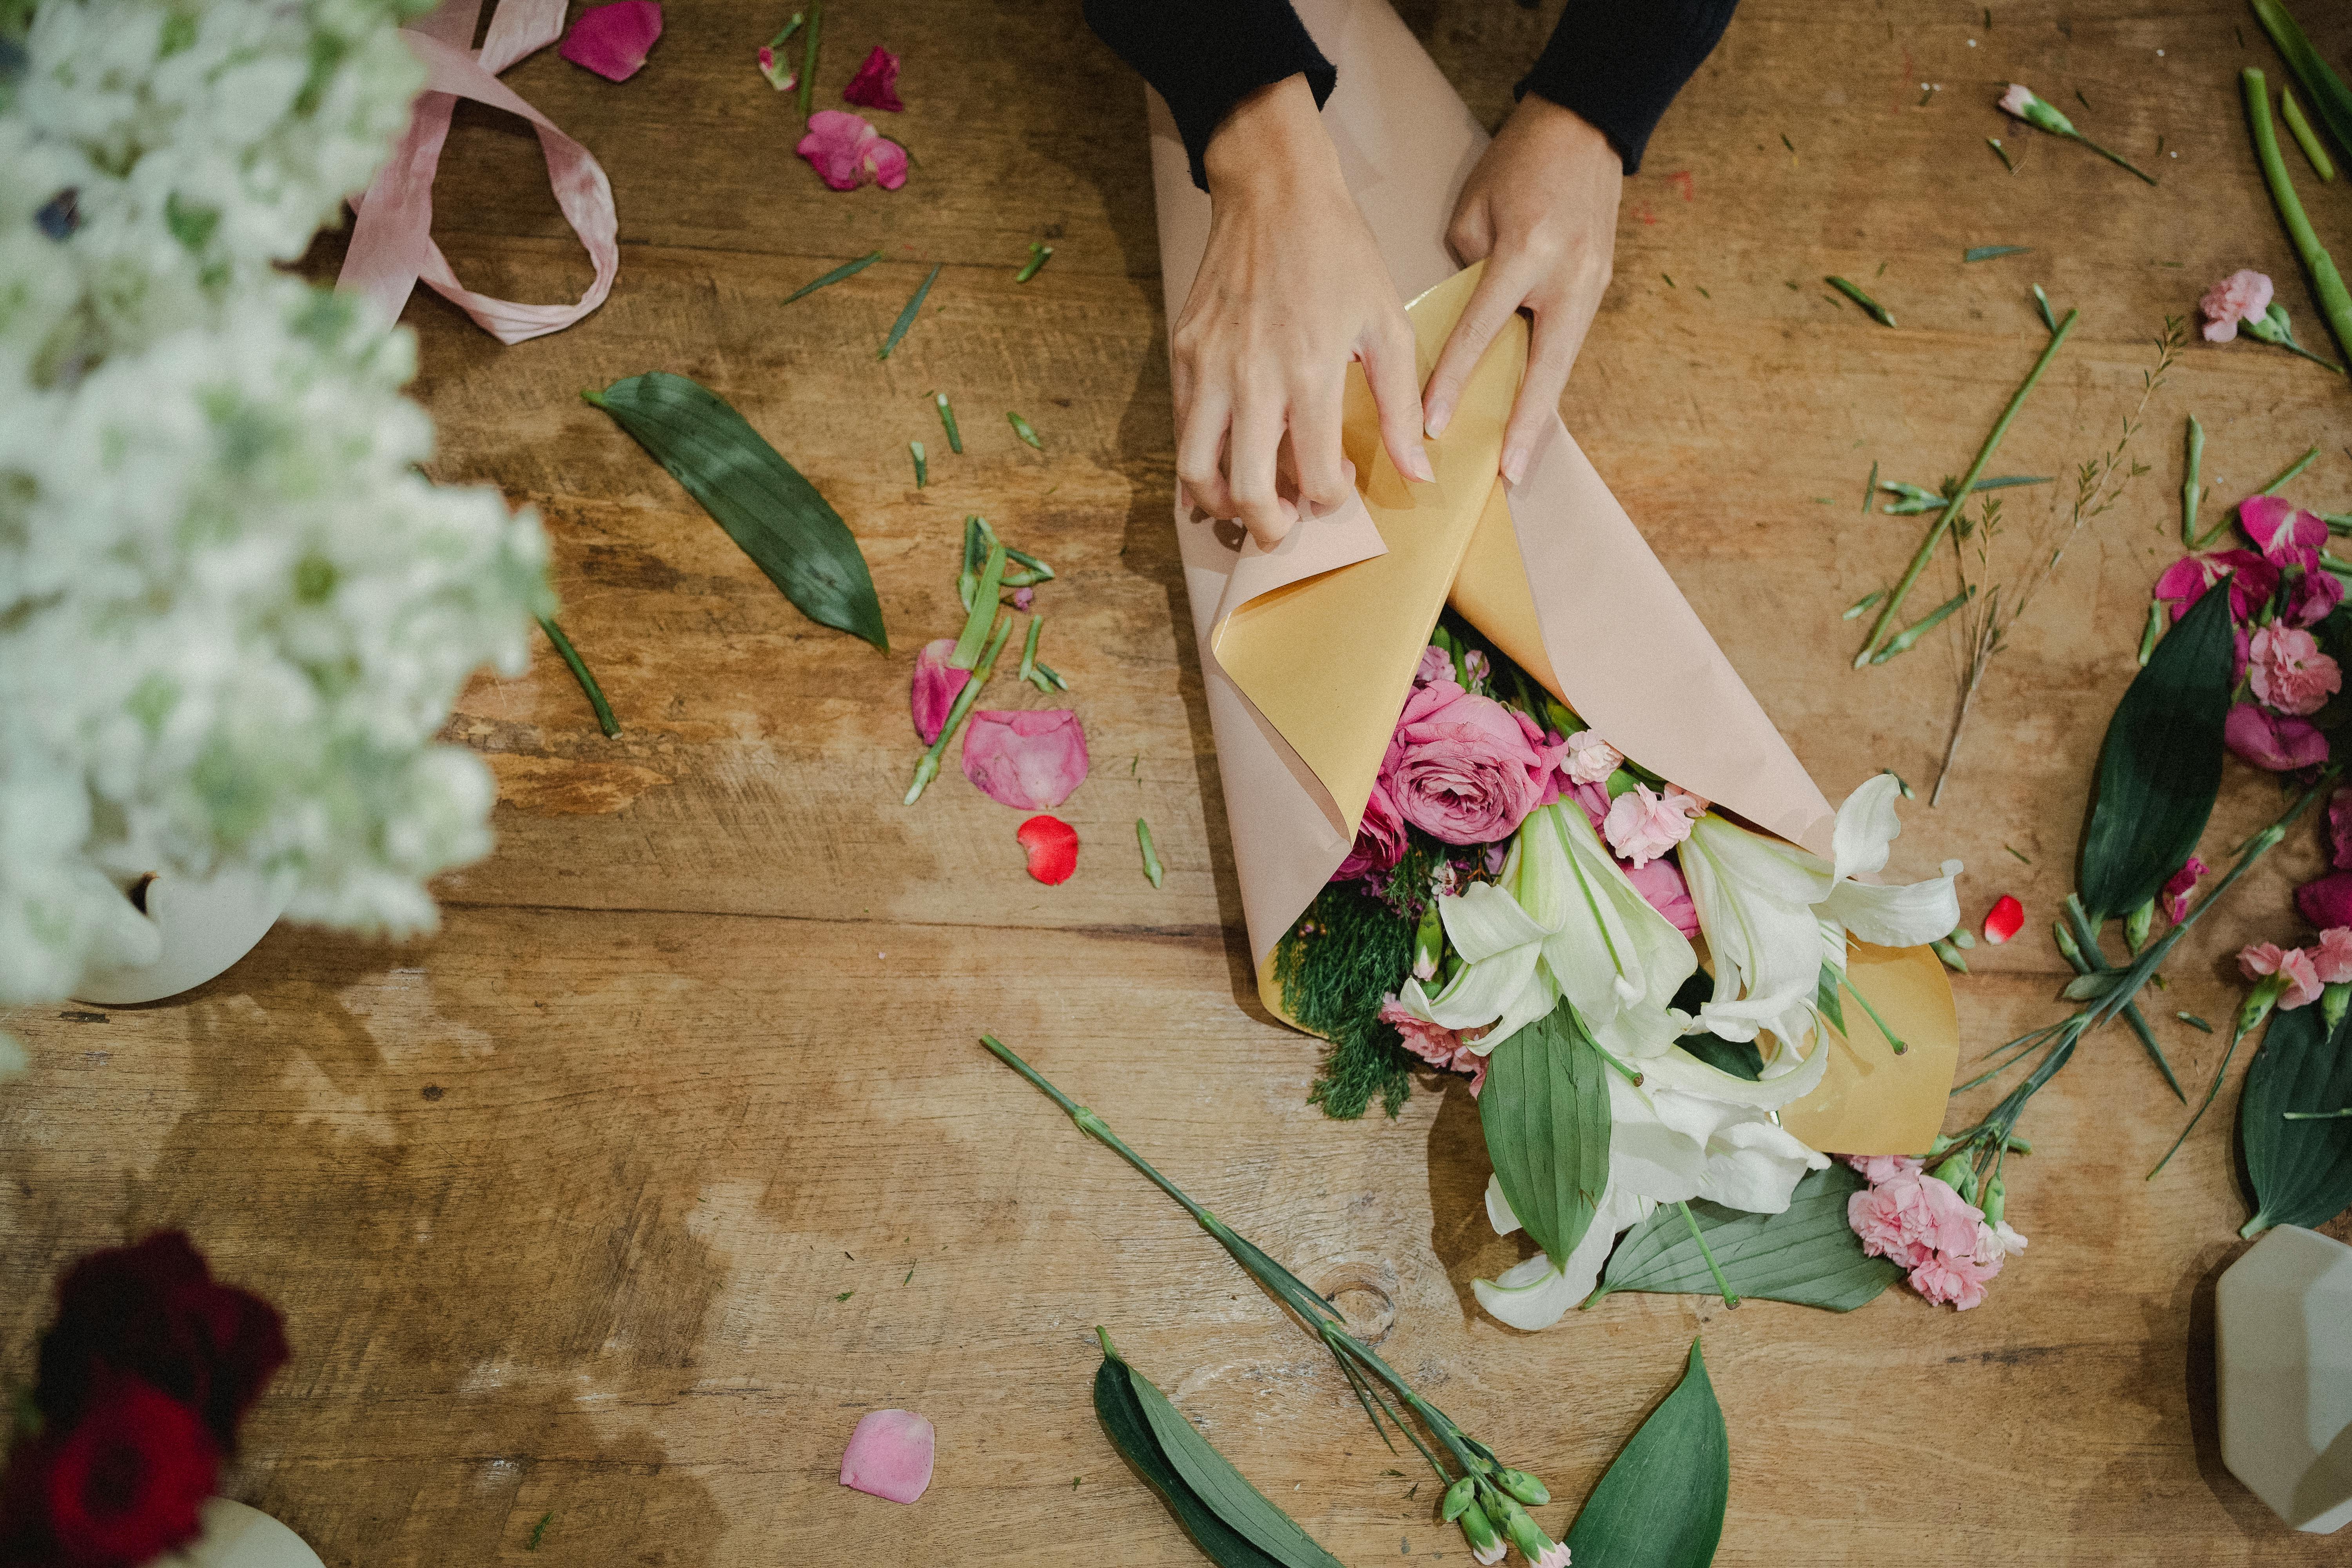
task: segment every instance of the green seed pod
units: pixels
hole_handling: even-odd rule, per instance
[[[1539,1479],[1518,1469],[1502,1469],[1495,1478],[1496,1484],[1518,1501],[1532,1506],[1545,1505],[1551,1500],[1549,1489]]]
[[[1440,1517],[1443,1521],[1451,1522],[1461,1517],[1475,1500],[1475,1479],[1465,1474],[1450,1486],[1444,1497]]]

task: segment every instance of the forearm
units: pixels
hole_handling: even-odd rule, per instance
[[[1519,89],[1571,110],[1602,132],[1620,154],[1625,174],[1637,171],[1648,137],[1675,95],[1716,46],[1730,18],[1737,0],[1570,0],[1549,43]]]
[[[1084,12],[1095,33],[1140,73],[1167,101],[1190,154],[1194,184],[1209,189],[1206,156],[1210,142],[1229,115],[1249,96],[1294,76],[1302,78],[1318,109],[1336,81],[1334,69],[1306,31],[1287,0],[1085,0]]]

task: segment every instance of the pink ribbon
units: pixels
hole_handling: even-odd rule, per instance
[[[508,345],[562,330],[603,304],[617,272],[617,220],[609,181],[588,151],[496,79],[499,72],[557,39],[562,29],[567,0],[499,0],[479,55],[469,48],[482,0],[449,0],[404,34],[427,71],[427,83],[415,104],[409,127],[364,196],[352,198],[357,222],[337,287],[363,294],[381,308],[386,320],[395,320],[418,280],[459,307],[478,325]],[[540,138],[557,205],[593,260],[594,278],[586,291],[572,305],[531,305],[495,299],[465,289],[430,233],[433,185],[457,99],[468,98],[530,121]]]

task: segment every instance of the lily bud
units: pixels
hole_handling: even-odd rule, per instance
[[[2352,1005],[2352,983],[2333,983],[2324,985],[2322,998],[2323,1016],[2326,1029],[2332,1034],[2345,1016],[2348,1005]]]
[[[1521,1503],[1540,1507],[1551,1500],[1548,1488],[1538,1478],[1523,1471],[1507,1468],[1500,1471],[1495,1477],[1496,1484]]]
[[[1416,979],[1426,982],[1435,979],[1444,949],[1443,923],[1436,900],[1432,900],[1416,928],[1412,963],[1412,973]]]
[[[1506,1549],[1501,1537],[1481,1506],[1474,1500],[1466,1506],[1458,1521],[1475,1558],[1482,1563],[1491,1564],[1501,1561]]]
[[[1460,1518],[1475,1500],[1475,1478],[1465,1474],[1451,1485],[1444,1497],[1440,1516],[1443,1521],[1451,1522]]]
[[[2152,899],[2130,911],[2125,919],[2124,932],[2127,949],[2136,954],[2144,943],[2151,928],[2155,911],[2155,902]]]

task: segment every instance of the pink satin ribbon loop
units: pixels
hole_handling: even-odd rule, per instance
[[[597,309],[605,300],[617,272],[617,218],[609,181],[589,152],[497,79],[497,73],[557,39],[562,28],[566,0],[500,0],[478,57],[470,47],[480,0],[454,0],[405,31],[407,42],[427,70],[427,84],[416,100],[408,129],[364,196],[352,199],[357,220],[337,288],[367,295],[389,320],[395,319],[419,280],[462,309],[476,323],[509,345],[561,330]],[[525,304],[492,298],[464,288],[431,235],[432,189],[456,101],[467,98],[529,120],[540,138],[557,205],[588,253],[595,272],[588,289],[572,304]]]

